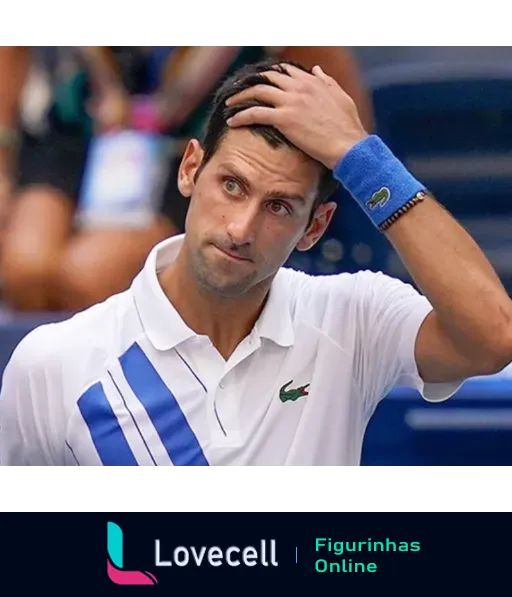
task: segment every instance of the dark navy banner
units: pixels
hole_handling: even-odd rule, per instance
[[[297,595],[304,590],[320,591],[319,595],[367,593],[377,595],[376,591],[392,591],[394,595],[433,591],[435,595],[498,594],[500,589],[509,585],[512,514],[182,514],[1,514],[2,552],[2,595],[51,590],[51,596],[100,593],[150,595],[163,591],[170,595],[232,594],[243,595],[259,589],[279,595]]]

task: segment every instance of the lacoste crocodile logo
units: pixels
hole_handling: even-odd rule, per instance
[[[294,382],[291,380],[280,389],[280,400],[284,403],[289,401],[294,402],[301,398],[309,395],[308,389],[310,384],[293,389],[286,389]]]
[[[388,202],[391,197],[391,193],[389,189],[384,187],[372,195],[371,199],[367,202],[367,206],[372,210],[378,207],[383,207]]]

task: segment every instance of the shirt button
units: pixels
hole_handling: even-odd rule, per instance
[[[225,388],[225,386],[223,382],[221,382],[220,381],[219,386],[223,391]]]

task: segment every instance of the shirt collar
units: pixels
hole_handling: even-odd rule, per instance
[[[189,328],[166,296],[158,280],[158,273],[167,267],[176,259],[185,235],[178,235],[157,244],[150,253],[142,270],[132,283],[131,290],[135,305],[145,333],[152,345],[159,351],[170,350],[189,339],[197,336],[196,332]],[[257,336],[269,339],[281,346],[288,347],[294,343],[294,333],[286,271],[280,270],[274,279],[265,307],[254,328],[254,332]]]
[[[286,270],[282,268],[283,269],[279,270],[272,283],[267,302],[261,315],[255,325],[255,333],[260,337],[266,338],[283,347],[289,347],[293,345],[294,341],[294,330],[291,312],[291,299],[288,281],[289,277]]]

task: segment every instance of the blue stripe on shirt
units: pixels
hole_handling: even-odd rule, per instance
[[[107,398],[102,383],[96,383],[83,394],[78,401],[78,406],[83,418],[89,429],[95,447],[103,465],[108,466],[137,466],[138,464]]]
[[[166,385],[138,344],[134,344],[119,359],[126,379],[135,395],[143,405],[157,432],[174,466],[208,466],[208,462],[198,441],[173,393]]]

